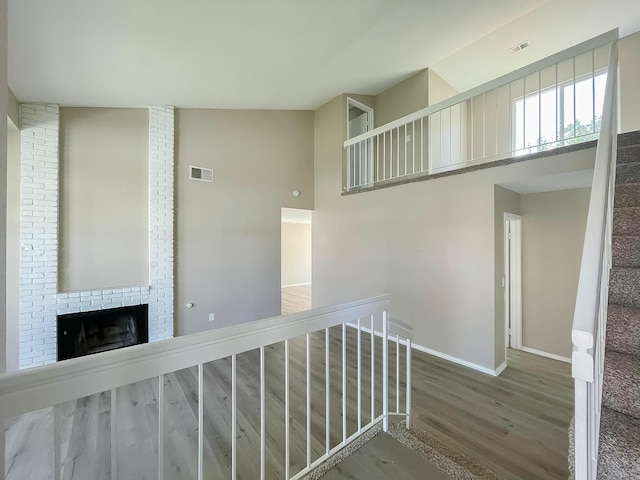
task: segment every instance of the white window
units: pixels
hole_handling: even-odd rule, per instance
[[[607,76],[606,69],[564,83],[542,89],[515,99],[513,105],[513,146],[516,156],[596,139],[600,130],[602,110]]]

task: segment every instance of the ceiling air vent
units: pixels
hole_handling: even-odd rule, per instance
[[[210,182],[214,182],[214,171],[215,170],[201,167],[190,166],[190,179],[195,180]]]
[[[510,48],[511,53],[515,53],[526,48],[530,46],[530,40],[527,40],[517,45]]]

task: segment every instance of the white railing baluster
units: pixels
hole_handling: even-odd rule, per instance
[[[290,375],[289,368],[289,342],[288,338],[285,342],[285,479],[288,480],[290,477],[289,473],[290,465],[290,403],[289,384],[290,380],[289,375]]]
[[[111,459],[111,473],[110,480],[117,480],[118,474],[117,435],[117,389],[113,388],[109,391],[111,392],[110,411],[110,437]]]
[[[376,180],[379,181],[380,179],[380,148],[379,150],[380,144],[380,138],[381,137],[377,136],[375,137],[376,141],[376,165],[377,169],[376,174]]]
[[[343,429],[343,443],[345,443],[347,438],[347,359],[346,336],[346,324],[343,324],[342,327],[342,407],[343,413],[342,417]]]
[[[596,77],[595,70],[595,49],[591,50],[592,58],[592,73],[591,71],[592,79],[592,133],[596,133],[596,96],[595,75]]]
[[[265,480],[266,474],[266,397],[265,374],[265,351],[263,345],[260,349],[260,444],[261,458],[260,462],[261,480]]]
[[[358,318],[357,323],[357,382],[358,388],[357,401],[358,419],[357,423],[358,433],[361,433],[362,427],[362,393],[361,370],[361,320],[362,319]]]
[[[386,433],[388,430],[389,410],[388,405],[388,340],[388,326],[387,311],[383,312],[382,323],[383,361],[383,429]]]
[[[574,57],[570,60],[573,60],[573,138],[576,138],[576,127],[577,119],[576,114],[577,110],[576,105],[578,103],[576,100],[576,57]]]
[[[325,391],[326,395],[325,404],[325,454],[329,456],[330,448],[330,335],[329,328],[325,328]]]
[[[406,356],[406,399],[405,397],[406,405],[406,426],[408,430],[410,428],[411,408],[411,344],[411,339],[407,339],[406,342],[407,349]]]
[[[383,133],[383,179],[384,181],[387,177],[386,176],[386,133],[387,132]]]
[[[400,339],[399,335],[396,335],[396,412],[400,414]]]
[[[399,171],[400,165],[400,127],[397,127],[396,132],[396,176],[399,177],[400,175],[400,169]]]
[[[420,148],[420,152],[421,172],[425,171],[424,164],[424,153],[425,149],[424,142],[424,118],[420,118],[420,129],[421,137]]]
[[[198,366],[198,480],[204,480],[204,400],[204,370],[203,364],[199,363]]]
[[[412,124],[412,133],[411,137],[412,153],[412,173],[415,173],[415,149],[416,145],[415,138],[415,121],[413,121]]]
[[[158,462],[158,480],[164,480],[164,374],[158,375]]]
[[[309,468],[311,464],[311,344],[310,335],[309,332],[306,336],[306,431],[307,437],[306,441],[307,457],[307,468]]]
[[[375,324],[374,315],[370,315],[371,334],[370,338],[371,360],[371,418],[371,422],[374,422],[375,416]]]
[[[232,402],[232,440],[231,444],[232,454],[232,480],[236,480],[237,476],[237,358],[236,354],[231,354],[232,364],[232,373],[231,384],[232,390],[231,394]]]
[[[390,141],[389,140],[390,145],[389,154],[390,152],[389,159],[389,166],[390,170],[388,179],[389,178],[394,178],[393,173],[393,132],[392,129],[389,133],[389,137]]]
[[[55,480],[60,480],[62,474],[61,455],[61,419],[60,404],[53,406],[54,434],[54,476]],[[3,436],[5,434],[3,430]]]
[[[404,175],[407,175],[407,146],[407,129],[406,124],[403,129],[404,134],[403,137],[403,141],[402,143],[404,147]]]

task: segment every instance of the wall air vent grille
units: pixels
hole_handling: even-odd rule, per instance
[[[215,177],[214,171],[215,170],[201,167],[190,166],[190,179],[209,182],[213,182]]]

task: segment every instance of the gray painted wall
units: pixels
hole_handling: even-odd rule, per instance
[[[590,188],[521,195],[521,210],[523,218],[522,233],[523,310],[523,346],[566,357],[572,357],[571,331],[590,194]]]
[[[544,158],[470,173],[348,196],[340,195],[342,146],[346,128],[342,97],[338,97],[315,112],[314,165],[315,202],[313,237],[313,306],[322,306],[387,293],[391,293],[393,314],[415,325],[415,343],[490,369],[496,365],[496,352],[504,349],[504,344],[496,340],[495,185],[520,179],[591,168],[595,154],[594,148],[548,159]]]
[[[281,207],[313,209],[313,113],[302,111],[199,110],[179,109],[176,116],[176,331],[180,335],[280,314],[281,260],[280,255]],[[215,169],[215,184],[200,182],[187,179],[189,164]],[[215,312],[215,323],[210,323],[207,316]],[[291,194],[295,188],[302,194],[296,198]],[[186,303],[194,303],[194,308],[186,309]]]
[[[63,292],[148,284],[148,109],[74,108],[60,108],[60,227],[59,290]]]
[[[281,282],[282,286],[287,286],[311,283],[311,224],[299,223],[289,223],[283,222],[281,228]]]
[[[426,107],[429,105],[429,88],[428,86],[429,74],[428,68],[418,72],[405,80],[375,96],[374,105],[375,114],[374,118],[376,127],[382,125]]]

